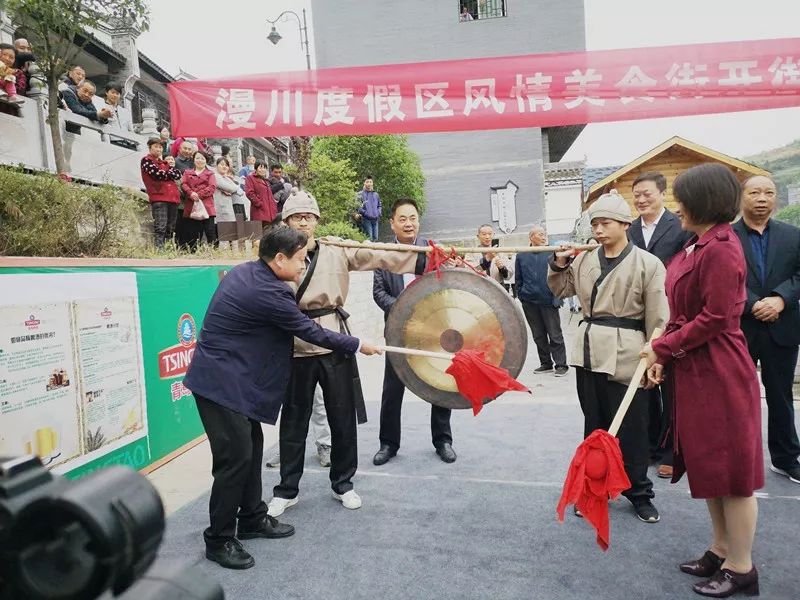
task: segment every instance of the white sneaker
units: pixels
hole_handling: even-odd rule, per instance
[[[360,508],[362,505],[362,501],[360,497],[354,490],[351,490],[341,495],[340,495],[333,491],[333,497],[338,500],[342,502],[343,506],[348,509],[353,510]]]
[[[268,505],[268,516],[277,517],[284,513],[286,509],[297,504],[298,502],[298,497],[287,499],[274,496]]]

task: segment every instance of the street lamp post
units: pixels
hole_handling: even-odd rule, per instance
[[[301,49],[305,48],[307,69],[311,71],[311,66],[307,25],[306,18],[306,10],[302,9],[302,19],[296,12],[289,10],[284,11],[274,20],[266,19],[271,25],[271,31],[266,38],[275,45],[283,38],[275,27],[275,23],[279,21],[284,15],[293,15],[297,20],[300,32],[300,38]]]

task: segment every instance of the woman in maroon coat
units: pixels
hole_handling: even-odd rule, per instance
[[[217,239],[215,221],[216,212],[213,197],[216,190],[216,180],[213,171],[207,168],[207,159],[202,152],[196,151],[194,155],[195,168],[186,170],[183,175],[182,186],[186,199],[184,210],[185,226],[190,249],[195,250],[204,233],[208,244],[214,244]],[[194,202],[198,200],[202,202],[210,218],[200,220],[190,218]]]
[[[277,204],[272,193],[268,179],[268,173],[267,166],[264,162],[260,161],[255,163],[255,170],[246,177],[244,190],[247,197],[251,201],[250,218],[251,221],[261,221],[265,226],[273,221],[277,215]]]
[[[740,184],[729,168],[719,164],[704,164],[688,170],[677,177],[673,188],[684,229],[696,234],[672,261],[667,269],[666,286],[671,316],[665,334],[644,349],[651,365],[648,375],[652,382],[662,382],[665,365],[674,389],[674,483],[686,472],[692,497],[706,499],[713,527],[713,542],[702,558],[679,565],[683,572],[706,578],[692,587],[697,594],[713,597],[725,597],[741,592],[750,595],[758,594],[758,574],[752,562],[751,553],[757,518],[757,503],[753,492],[764,485],[762,448],[760,390],[739,321],[746,301],[746,264],[740,243],[730,224],[739,212]]]

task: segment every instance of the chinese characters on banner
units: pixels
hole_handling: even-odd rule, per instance
[[[170,106],[176,135],[221,137],[355,135],[540,127],[800,106],[800,38],[621,50],[536,55],[332,69],[209,80],[182,81],[169,84]]]

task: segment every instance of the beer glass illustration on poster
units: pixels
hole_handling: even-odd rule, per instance
[[[44,464],[53,466],[81,455],[80,419],[78,401],[78,382],[76,374],[71,326],[71,307],[67,302],[58,304],[13,306],[0,308],[0,455],[11,456],[30,453],[39,456]]]
[[[4,281],[12,292],[0,300],[0,455],[34,454],[57,472],[68,471],[147,435],[146,407],[136,279],[133,273],[97,274],[72,274],[6,275]],[[121,296],[107,298],[109,288]]]
[[[84,453],[92,452],[111,442],[143,429],[143,390],[139,375],[141,371],[141,357],[138,351],[139,343],[138,327],[133,298],[85,300],[73,303],[79,362],[83,424]]]

